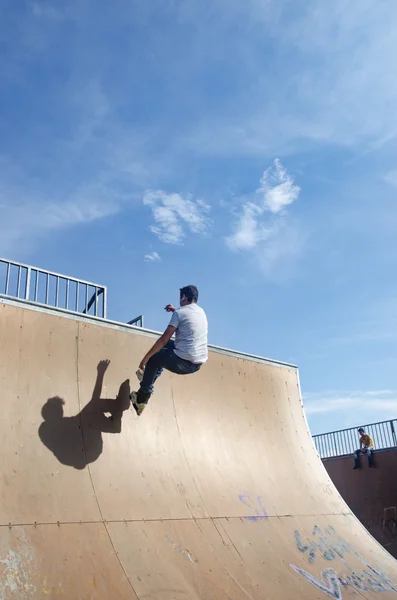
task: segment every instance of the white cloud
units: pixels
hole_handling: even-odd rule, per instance
[[[197,234],[206,234],[209,224],[208,214],[211,208],[201,200],[195,200],[190,196],[184,197],[176,193],[167,193],[161,190],[149,190],[144,194],[143,203],[151,208],[153,217],[156,224],[151,226],[150,229],[161,241],[171,244],[181,244],[187,235],[187,231]]]
[[[40,228],[53,229],[61,228],[66,226],[91,222],[116,214],[121,209],[121,205],[114,201],[89,198],[86,196],[79,200],[75,199],[57,204],[45,203],[37,206],[33,205],[29,206],[30,221],[34,223]]]
[[[260,223],[260,219],[263,213],[263,208],[251,202],[246,202],[242,207],[242,213],[239,217],[238,221],[236,225],[234,234],[226,238],[227,245],[233,250],[249,250],[256,247],[258,243],[270,238],[274,232],[274,228],[265,226]]]
[[[260,181],[261,185],[257,192],[264,195],[264,207],[271,212],[277,214],[283,211],[285,207],[293,203],[298,198],[300,191],[299,186],[295,185],[293,180],[281,163],[279,159],[275,159],[273,166],[268,168],[264,173]]]
[[[335,0],[331,7],[309,0],[301,12],[289,11],[291,0],[251,0],[243,6],[236,1],[214,0],[209,11],[207,4],[194,1],[187,3],[160,2],[156,9],[133,3],[123,13],[122,20],[127,26],[148,26],[154,52],[140,52],[142,60],[136,61],[135,41],[127,40],[123,52],[118,55],[104,33],[107,26],[118,32],[121,22],[117,10],[109,15],[110,25],[93,1],[88,2],[82,13],[78,0],[73,0],[67,9],[55,1],[30,0],[27,11],[16,12],[21,34],[16,41],[12,28],[4,34],[7,51],[0,63],[4,84],[13,90],[15,82],[25,97],[42,95],[43,111],[20,125],[10,112],[10,128],[20,128],[9,156],[17,156],[22,173],[48,180],[59,193],[59,200],[29,192],[28,184],[22,192],[24,212],[38,203],[48,215],[44,222],[87,218],[70,199],[70,193],[84,181],[96,181],[105,171],[114,188],[141,195],[145,189],[185,189],[192,183],[186,178],[202,178],[204,190],[210,181],[216,195],[225,183],[223,173],[217,177],[217,164],[200,163],[203,154],[276,156],[278,152],[301,151],[305,143],[352,143],[363,138],[390,139],[394,130],[397,85],[390,59],[397,39],[394,23],[395,2],[386,0],[381,7],[368,0],[357,3]],[[285,213],[300,191],[278,162],[264,175],[257,194],[243,201],[240,217],[227,243],[231,249],[249,251],[266,273],[297,255],[303,246],[302,233]],[[163,242],[180,244],[190,232],[201,233],[208,229],[208,213],[193,199],[158,191],[166,198],[152,199],[153,231]],[[37,91],[27,75],[37,62],[48,77]],[[43,21],[63,16],[67,30],[55,29]],[[152,98],[155,111],[143,110],[141,91]],[[167,16],[167,27],[152,24],[155,11]],[[213,94],[208,95],[206,69],[213,71]],[[152,83],[160,93],[151,94],[146,75],[154,67]],[[108,56],[118,68],[109,70],[106,62],[95,60],[96,56]],[[66,69],[73,77],[52,81],[53,75]],[[168,42],[178,37],[185,52]],[[95,212],[109,211],[108,205],[101,202]],[[34,152],[38,138],[46,152]],[[262,61],[264,47],[269,50],[270,61]],[[58,201],[62,209],[53,212]],[[19,228],[18,239],[24,238]],[[231,84],[225,87],[224,78]]]
[[[272,166],[265,171],[260,181],[260,187],[247,199],[243,202],[232,234],[226,237],[225,242],[232,251],[248,251],[254,254],[264,275],[271,277],[275,266],[298,255],[302,250],[304,238],[298,226],[294,225],[288,220],[287,209],[299,196],[300,190],[279,159],[275,159]]]
[[[156,252],[154,250],[154,252],[146,254],[144,257],[145,261],[148,262],[156,262],[161,261],[161,259],[160,255]]]
[[[397,391],[390,390],[346,391],[328,391],[304,394],[304,405],[305,411],[308,415],[334,413],[333,412],[343,413],[356,411],[359,418],[363,419],[367,414],[376,412],[378,416],[377,419],[380,420],[384,417],[393,416],[397,413]]]
[[[381,390],[367,391],[363,393],[368,396],[385,396],[394,394],[396,393],[391,390],[385,390]]]
[[[279,159],[275,159],[272,166],[265,171],[260,181],[260,186],[248,201],[244,202],[241,207],[241,212],[236,223],[234,233],[226,238],[226,242],[231,250],[252,250],[260,243],[275,239],[282,228],[282,218],[286,213],[286,207],[291,204],[299,197],[300,188],[294,182],[293,178],[289,175]],[[267,216],[268,211],[276,216],[270,221]]]

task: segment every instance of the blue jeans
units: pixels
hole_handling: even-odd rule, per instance
[[[164,368],[176,374],[183,375],[192,374],[200,370],[201,364],[196,364],[177,356],[174,351],[175,345],[171,339],[162,349],[150,358],[145,368],[143,377],[138,394],[138,402],[147,403],[154,390],[154,384],[157,379],[162,373]]]
[[[372,467],[373,465],[373,455],[374,449],[375,448],[372,447],[368,448],[366,452],[365,452],[361,449],[356,450],[354,454],[355,458],[355,468],[359,468],[360,466],[360,455],[363,454],[367,454],[368,462],[369,466]]]

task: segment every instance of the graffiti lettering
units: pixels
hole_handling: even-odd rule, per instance
[[[318,550],[324,560],[331,561],[338,557],[343,559],[346,553],[351,553],[363,560],[361,556],[353,547],[344,540],[338,536],[333,528],[329,527],[325,529],[325,533],[316,525],[313,530],[312,534],[315,539],[311,541],[305,542],[302,537],[299,531],[295,529],[295,539],[298,549],[303,553],[309,551],[308,560],[309,563],[313,563],[316,557],[316,553]]]
[[[326,569],[320,573],[322,579],[318,579],[314,576],[303,569],[299,568],[292,564],[290,566],[293,570],[307,579],[310,583],[314,585],[331,598],[335,600],[342,600],[342,595],[340,587],[340,582],[337,573],[332,569]]]
[[[376,570],[369,565],[367,565],[368,569],[370,570],[372,574],[379,578],[382,581],[375,584],[383,588],[381,589],[377,589],[373,588],[375,592],[376,591],[388,591],[387,588],[390,588],[392,591],[397,592],[397,587],[391,580],[387,579],[383,573],[377,570]],[[367,574],[370,576],[371,578],[371,574]]]
[[[342,598],[341,587],[347,589],[349,585],[354,589],[366,592],[374,591],[375,592],[385,592],[392,591],[397,592],[395,584],[389,580],[381,573],[368,566],[369,571],[364,569],[361,573],[356,573],[352,570],[350,575],[344,574],[340,575],[333,569],[326,569],[320,573],[320,580],[313,575],[305,570],[290,564],[292,569],[304,577],[311,583],[320,589],[325,593],[332,598]]]
[[[374,569],[366,561],[352,546],[337,534],[334,528],[328,527],[323,531],[316,525],[311,533],[314,539],[305,541],[298,530],[295,530],[295,539],[298,550],[304,554],[308,551],[308,563],[313,564],[316,558],[316,553],[319,552],[324,560],[331,561],[339,557],[350,572],[339,574],[333,569],[326,569],[321,572],[319,579],[305,570],[294,565],[290,565],[293,570],[301,575],[308,581],[320,589],[331,598],[342,599],[342,589],[347,589],[350,585],[354,591],[358,590],[366,592],[371,591],[378,592],[397,591],[397,586],[381,572]],[[352,570],[346,562],[345,555],[351,553],[364,564],[365,568],[359,573]]]
[[[332,538],[332,548],[340,558],[344,558],[344,554],[347,553],[353,554],[361,560],[364,561],[364,558],[356,551],[354,547],[339,536],[333,527],[330,526],[325,529],[325,534]],[[317,527],[315,527],[313,533],[316,531],[322,531]]]
[[[308,544],[304,544],[302,541],[299,531],[295,530],[295,538],[296,544],[299,550],[303,553],[304,553],[309,550],[309,560],[308,558],[309,563],[313,563],[315,559],[316,547],[316,545],[312,542]]]

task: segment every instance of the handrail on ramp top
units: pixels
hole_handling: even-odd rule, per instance
[[[94,304],[94,315],[106,319],[107,315],[107,288],[97,284],[15,261],[0,258],[0,290],[5,296],[33,302],[33,303],[63,309],[80,314],[87,314]],[[103,302],[98,302],[101,295]]]
[[[139,315],[139,316],[127,322],[128,325],[135,325],[142,328],[144,327],[144,317],[143,315]]]
[[[317,450],[321,459],[334,458],[351,454],[359,447],[358,427],[343,429],[322,434],[312,435]],[[397,422],[397,418],[365,425],[362,426],[366,432],[371,436],[374,442],[375,449],[385,449],[397,447],[397,438],[396,434]]]
[[[85,308],[82,312],[84,314],[88,314],[88,312],[93,304],[96,302],[99,296],[104,293],[104,289],[102,288],[98,289],[96,289]]]
[[[0,303],[3,295],[12,302],[23,302],[33,305],[39,310],[55,310],[68,314],[72,313],[105,320],[109,326],[119,326],[124,324],[116,321],[109,320],[107,316],[107,287],[15,261],[0,258]],[[235,356],[244,359],[267,363],[297,370],[297,365],[210,344],[209,348],[218,353]],[[142,314],[125,324],[144,330],[144,334],[159,336],[159,332],[144,328],[144,318]],[[82,303],[80,291],[84,292],[84,300]],[[88,312],[95,305],[94,314]],[[4,285],[2,286],[3,273],[4,275]],[[101,296],[102,302],[98,302]]]

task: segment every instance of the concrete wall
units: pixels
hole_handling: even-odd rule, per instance
[[[370,532],[393,556],[397,559],[397,526],[395,520],[391,520],[395,515],[393,510],[385,513],[385,509],[392,507],[397,507],[397,448],[375,452],[375,467],[370,469],[365,456],[361,456],[361,469],[353,470],[354,460],[352,456],[323,460],[324,465],[333,482],[351,510]]]

